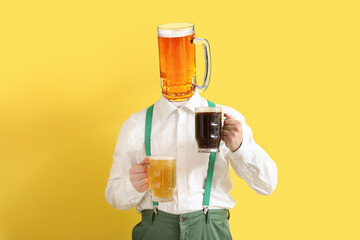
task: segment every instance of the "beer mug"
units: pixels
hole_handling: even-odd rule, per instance
[[[222,120],[222,107],[195,107],[195,135],[198,146],[198,152],[203,152],[208,153],[215,152],[219,152],[219,148],[221,140]]]
[[[209,85],[211,68],[210,47],[207,39],[195,38],[194,29],[194,24],[188,23],[169,23],[157,27],[158,33],[159,58],[160,66],[160,72],[162,92],[163,96],[170,101],[186,101],[193,95],[197,87],[200,92],[205,91]],[[201,86],[197,85],[196,76],[195,44],[202,44],[205,56],[205,72],[203,84]]]
[[[176,185],[176,160],[175,156],[161,155],[155,156],[150,156],[149,163],[149,168],[150,175],[149,179],[150,191],[152,195],[152,200],[156,202],[168,202],[173,200],[173,192]]]

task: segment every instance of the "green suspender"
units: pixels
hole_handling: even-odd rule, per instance
[[[213,177],[214,167],[216,155],[216,153],[210,153],[209,160],[207,175],[205,186],[205,190],[203,200],[204,214],[207,214],[210,198],[212,181]],[[145,135],[145,146],[146,156],[151,156],[151,133],[152,121],[153,111],[154,105],[151,105],[147,110],[146,116]],[[215,107],[216,105],[208,100],[208,106],[211,107]],[[158,206],[158,202],[153,202],[154,207]]]
[[[205,190],[203,200],[204,215],[205,214],[207,213],[210,199],[211,189],[213,176],[216,153],[210,153],[209,160],[207,175],[205,186]],[[209,108],[210,107],[214,107],[216,106],[215,104],[208,100],[207,99]]]
[[[151,136],[152,120],[154,104],[147,109],[146,118],[145,135],[145,146],[146,156],[151,156],[151,148],[150,144],[151,140]]]
[[[151,136],[152,120],[154,104],[147,109],[146,117],[145,134],[145,146],[146,156],[151,156]],[[158,202],[154,202],[153,200],[153,207],[158,206]]]

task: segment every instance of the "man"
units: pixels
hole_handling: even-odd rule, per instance
[[[261,195],[270,195],[274,190],[277,183],[277,169],[275,164],[265,151],[254,141],[251,130],[240,113],[229,107],[216,104],[221,107],[225,117],[222,133],[223,142],[220,146],[220,151],[216,155],[209,206],[203,206],[204,191],[209,159],[209,154],[198,152],[195,136],[195,107],[207,106],[208,102],[196,92],[189,100],[179,103],[171,102],[162,96],[154,105],[152,119],[151,142],[151,151],[152,155],[165,154],[176,155],[176,167],[177,181],[173,201],[159,204],[154,211],[151,196],[149,192],[148,171],[149,158],[146,156],[144,140],[147,108],[130,116],[121,127],[113,158],[114,160],[106,189],[106,200],[116,209],[129,209],[135,206],[138,213],[142,213],[142,221],[133,228],[133,239],[231,239],[230,231],[228,222],[229,214],[228,210],[234,208],[235,202],[229,193],[233,186],[230,174],[230,164],[238,176],[243,179],[256,192]]]

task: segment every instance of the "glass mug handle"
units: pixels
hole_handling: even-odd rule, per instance
[[[193,37],[191,40],[191,43],[194,44],[202,44],[204,50],[205,60],[205,67],[204,80],[202,85],[201,86],[197,85],[199,92],[203,92],[207,89],[210,82],[211,68],[211,61],[210,50],[210,46],[207,40],[202,38],[197,38]]]
[[[150,188],[150,164],[147,165],[148,176],[149,188],[148,187],[147,192],[149,192],[151,196],[152,194],[152,192]]]

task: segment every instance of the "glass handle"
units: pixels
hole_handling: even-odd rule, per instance
[[[211,61],[210,50],[210,46],[207,40],[202,38],[192,38],[191,41],[192,44],[202,44],[204,50],[205,60],[205,67],[204,80],[202,85],[201,86],[197,85],[199,92],[203,92],[207,89],[210,82],[211,68]]]

